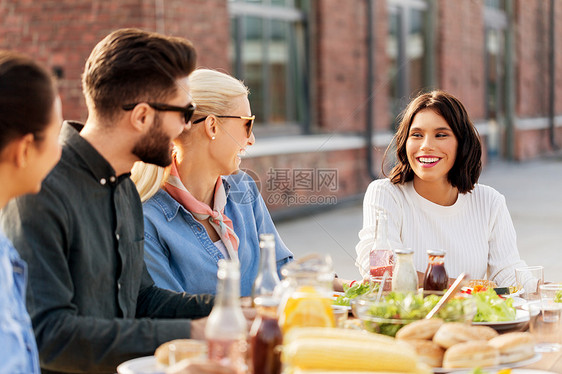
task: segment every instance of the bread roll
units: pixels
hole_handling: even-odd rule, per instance
[[[437,344],[446,349],[456,344],[473,340],[481,340],[479,329],[474,329],[470,325],[459,322],[448,322],[450,323],[445,323],[438,329],[433,338],[433,341]]]
[[[535,344],[534,337],[529,332],[513,332],[511,333],[507,333],[492,339],[488,342],[489,345],[498,349],[500,353],[500,364],[510,363],[527,359],[533,357],[535,352],[534,351]]]
[[[488,345],[486,341],[480,341],[476,340],[457,344],[446,350],[443,360],[443,368],[449,369],[456,368],[469,368],[493,366],[498,365],[500,361],[500,355],[498,349]]]
[[[175,355],[176,363],[184,359],[198,357],[206,354],[207,350],[207,345],[205,341],[189,339],[177,339],[165,343],[159,346],[156,350],[154,354],[158,362],[165,365],[169,365],[169,348],[171,344],[175,344]]]
[[[403,342],[405,342],[414,348],[418,356],[418,360],[432,367],[442,367],[443,357],[445,350],[431,340],[413,339],[404,339]]]
[[[445,322],[441,319],[433,318],[431,319],[424,319],[413,322],[401,328],[396,334],[396,339],[432,339],[436,332],[441,326]]]
[[[471,330],[472,330],[479,336],[479,340],[489,340],[498,336],[499,335],[497,331],[490,327],[486,326],[471,326]]]

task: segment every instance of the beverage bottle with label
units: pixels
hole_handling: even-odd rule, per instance
[[[259,297],[272,296],[275,288],[280,282],[279,275],[278,277],[276,265],[275,238],[273,234],[260,234],[260,265],[257,276],[254,282],[252,293],[252,299]]]
[[[278,323],[277,314],[277,310],[279,303],[277,299],[270,297],[256,297],[254,301],[257,312],[257,316],[252,325],[250,332],[250,343],[252,355],[252,364],[253,374],[277,374],[281,373],[281,348],[283,336]]]
[[[240,301],[240,276],[239,263],[227,260],[220,260],[218,264],[219,268],[217,274],[218,278],[217,289],[214,306],[208,318],[205,330],[205,337],[208,343],[208,355],[210,360],[235,370],[237,374],[245,373],[247,370],[246,360],[247,346],[246,340],[247,336],[247,322],[242,311]]]
[[[427,250],[428,258],[428,265],[424,277],[424,282],[423,287],[424,291],[444,291],[448,286],[448,275],[444,265],[444,261],[445,251],[441,250]]]
[[[395,249],[396,257],[396,263],[392,280],[392,291],[411,292],[416,292],[418,288],[418,277],[413,262],[413,250],[408,248],[401,249]]]
[[[375,241],[369,257],[370,263],[370,275],[373,277],[381,277],[387,270],[390,276],[392,276],[394,264],[394,255],[393,250],[388,239],[388,221],[387,216],[382,210],[377,210],[376,229]]]

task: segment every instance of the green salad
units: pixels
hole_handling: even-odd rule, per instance
[[[473,319],[474,322],[492,322],[511,321],[515,320],[516,314],[515,308],[513,306],[513,298],[508,298],[504,299],[498,296],[493,289],[472,294],[476,304],[476,314]]]
[[[378,284],[372,285],[368,283],[355,282],[351,287],[345,284],[343,285],[344,293],[343,295],[339,296],[334,300],[333,304],[337,305],[350,306],[351,300],[359,296],[369,294],[378,290]]]
[[[370,300],[364,304],[369,308],[363,310],[361,318],[366,329],[373,332],[394,336],[398,330],[406,324],[424,318],[431,309],[437,304],[441,297],[437,295],[429,295],[424,298],[422,294],[391,292],[377,302]],[[475,293],[468,297],[454,298],[444,305],[436,316],[446,321],[465,321],[471,319],[475,322],[488,322],[511,321],[515,320],[516,312],[511,298],[504,299],[498,296],[493,289]]]
[[[379,302],[373,302],[370,306],[366,313],[368,317],[362,320],[366,329],[370,331],[391,336],[395,336],[396,332],[406,324],[423,318],[437,303],[441,297],[437,295],[429,295],[425,297],[420,294],[391,292]],[[473,305],[469,299],[455,299],[449,301],[439,312],[437,317],[449,321],[463,321],[466,315],[470,316],[473,309]]]

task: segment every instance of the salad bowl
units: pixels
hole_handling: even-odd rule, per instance
[[[432,295],[425,296],[421,293],[409,293],[391,292],[378,300],[376,297],[370,296],[359,297],[351,301],[352,311],[355,316],[360,319],[365,330],[390,336],[395,336],[397,331],[407,324],[415,321],[424,318],[428,313],[437,303],[442,296]],[[441,309],[436,317],[441,318],[446,321],[465,322],[471,321],[476,311],[475,306],[470,295],[461,295],[451,300]]]

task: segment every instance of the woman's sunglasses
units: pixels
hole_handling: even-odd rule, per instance
[[[251,135],[255,119],[255,115],[249,116],[236,116],[218,115],[215,117],[220,118],[228,118],[241,119],[246,120],[246,130],[248,139]],[[205,116],[194,121],[191,123],[195,124],[199,123],[205,120],[208,116]]]
[[[196,108],[195,104],[191,103],[184,107],[174,106],[166,104],[146,102],[150,107],[158,111],[173,111],[182,113],[184,118],[185,124],[188,124],[193,115]],[[127,104],[122,106],[122,110],[128,111],[132,110],[140,103],[133,103],[131,104]]]

